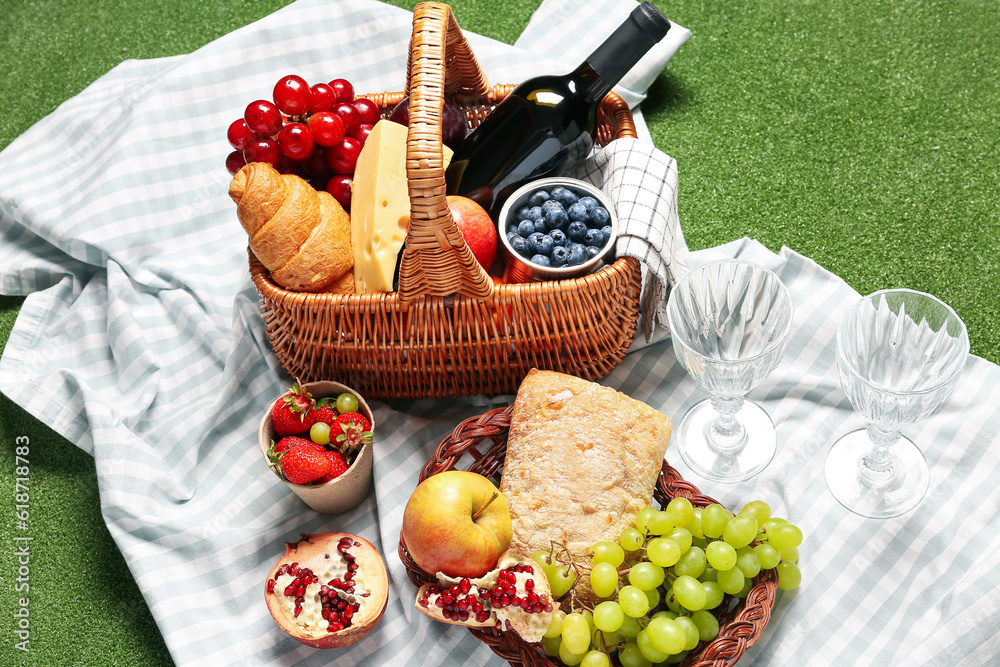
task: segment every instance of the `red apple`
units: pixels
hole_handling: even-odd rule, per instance
[[[497,247],[497,232],[495,224],[483,207],[471,199],[455,195],[451,195],[446,198],[453,218],[473,254],[484,269],[488,272],[493,264]]]
[[[433,475],[418,485],[408,501],[403,515],[402,536],[410,555],[419,567],[430,574],[441,572],[452,577],[480,577],[494,568],[501,555],[508,549],[512,534],[511,520],[506,499],[487,478],[472,472],[453,470]]]

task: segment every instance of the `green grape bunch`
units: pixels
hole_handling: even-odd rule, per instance
[[[675,497],[662,510],[646,506],[637,513],[633,524],[623,530],[616,541],[601,541],[590,548],[590,572],[554,562],[552,553],[540,552],[533,555],[570,601],[554,614],[542,640],[542,650],[567,665],[641,667],[679,663],[701,643],[715,639],[720,631],[719,617],[731,612],[749,593],[761,571],[775,570],[780,590],[791,591],[801,584],[798,549],[802,541],[802,530],[782,518],[772,517],[768,503],[756,499],[746,504],[736,516],[719,503],[695,508],[687,498]],[[572,594],[575,582],[586,576],[599,602],[590,606]]]

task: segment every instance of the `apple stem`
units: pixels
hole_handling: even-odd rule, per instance
[[[494,501],[499,497],[499,492],[493,492],[491,496],[481,508],[472,516],[472,520],[475,521],[489,506]]]

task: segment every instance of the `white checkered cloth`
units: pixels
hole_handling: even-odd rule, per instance
[[[461,421],[483,410],[458,400],[376,403],[375,490],[359,507],[338,517],[314,514],[269,472],[256,444],[257,421],[290,380],[274,362],[247,265],[246,238],[227,195],[225,129],[244,107],[286,73],[297,72],[312,82],[344,75],[364,91],[399,90],[411,25],[409,12],[368,0],[302,0],[216,41],[189,55],[122,63],[0,152],[0,292],[28,295],[0,360],[0,390],[95,458],[104,517],[152,611],[174,659],[179,665],[503,665],[463,628],[432,622],[412,608],[415,592],[396,553],[403,507],[435,445]],[[740,665],[995,665],[1000,609],[1000,368],[974,357],[952,402],[939,414],[905,432],[924,447],[931,469],[931,493],[914,512],[888,521],[865,520],[846,511],[828,493],[821,473],[826,450],[841,435],[862,426],[839,387],[832,343],[840,316],[859,296],[842,281],[793,251],[774,253],[746,240],[691,255],[692,263],[718,255],[744,257],[773,269],[789,287],[796,309],[792,339],[781,365],[748,398],[761,402],[777,424],[779,448],[773,463],[757,478],[736,486],[704,483],[670,460],[702,490],[735,507],[748,498],[761,498],[804,529],[802,588],[780,597],[764,635]],[[271,620],[262,599],[266,573],[298,533],[336,530],[363,535],[381,549],[390,572],[390,605],[375,631],[350,650],[315,651],[284,635]],[[676,417],[706,395],[677,363],[668,340],[634,348],[603,382]],[[557,27],[589,45],[598,41],[613,7],[632,0],[547,0],[541,14],[559,19],[529,26],[531,48],[564,48],[544,36]],[[535,53],[470,35],[491,80],[513,82],[546,68],[564,72],[566,63],[547,61]],[[35,659],[47,664],[43,645]]]
[[[667,330],[666,307],[670,290],[677,278],[687,271],[687,251],[678,217],[678,173],[676,161],[648,142],[640,139],[623,138],[612,141],[605,147],[597,147],[579,169],[571,174],[599,187],[614,203],[620,226],[615,250],[618,257],[629,256],[639,260],[643,268],[643,289],[641,297],[641,321],[646,343],[653,339],[656,324]]]

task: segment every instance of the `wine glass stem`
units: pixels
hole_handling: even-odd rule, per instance
[[[712,407],[718,412],[718,416],[708,425],[706,436],[709,445],[719,454],[737,455],[746,444],[747,440],[745,428],[736,418],[736,414],[744,404],[744,398],[740,396],[711,396]]]
[[[900,431],[883,428],[876,424],[870,424],[867,429],[867,434],[872,444],[872,449],[860,460],[860,473],[871,482],[876,483],[891,479],[895,472],[895,463],[888,449],[900,439]]]

